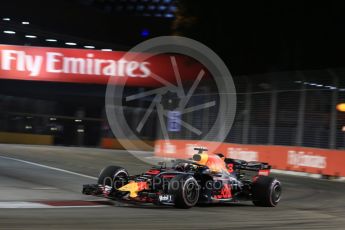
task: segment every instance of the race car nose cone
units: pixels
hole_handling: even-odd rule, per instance
[[[129,192],[131,198],[134,198],[138,196],[138,192],[139,192],[148,188],[148,184],[145,182],[137,182],[131,181],[131,182],[126,185],[125,185],[118,189],[120,191]]]

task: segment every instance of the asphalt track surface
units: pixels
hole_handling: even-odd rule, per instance
[[[0,229],[138,229],[229,229],[233,228],[242,229],[345,229],[345,183],[291,176],[275,175],[283,182],[283,197],[280,204],[274,208],[255,207],[250,202],[236,205],[218,205],[197,207],[187,210],[175,209],[170,207],[144,206],[136,206],[115,202],[93,207],[27,208],[0,208],[0,225]],[[80,201],[89,200],[96,201],[100,199],[80,194],[82,184],[96,182],[93,178],[97,176],[101,168],[111,164],[125,166],[132,173],[140,173],[149,166],[141,162],[124,151],[112,151],[95,149],[73,148],[0,145],[0,189],[0,207],[4,207],[11,202]],[[50,168],[24,162],[28,161],[52,167]],[[73,174],[68,171],[78,173]],[[69,170],[62,171],[57,169]],[[20,161],[14,159],[25,160]]]

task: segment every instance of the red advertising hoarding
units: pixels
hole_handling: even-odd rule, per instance
[[[140,86],[153,87],[161,85],[159,82],[152,78],[152,74],[157,75],[164,79],[174,83],[175,79],[174,73],[170,59],[172,55],[158,55],[150,57],[146,59],[144,54],[138,54],[140,61],[135,60],[125,60],[123,57],[127,52],[115,52],[79,49],[54,48],[23,46],[0,45],[0,79],[28,80],[33,81],[65,82],[74,83],[107,84],[110,78],[118,78],[117,84],[125,84],[131,86]],[[181,74],[185,80],[196,78],[197,74],[203,67],[200,63],[188,57],[174,54]]]
[[[181,140],[171,140],[167,141],[163,140],[157,140],[155,143],[155,155],[160,157],[183,158],[191,158],[195,152],[194,147],[203,147],[209,149],[213,149],[212,153],[221,153],[230,158],[247,160],[248,161],[256,161],[267,162],[272,165],[273,168],[283,170],[295,171],[326,175],[339,176],[345,177],[345,169],[343,165],[345,161],[345,150],[336,150],[312,148],[305,147],[289,146],[256,145],[250,145],[226,143],[221,143],[205,141]]]

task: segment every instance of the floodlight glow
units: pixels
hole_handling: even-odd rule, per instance
[[[16,34],[16,32],[14,31],[10,31],[7,30],[3,31],[4,33],[9,34]]]
[[[37,36],[33,35],[25,35],[26,38],[37,38]]]
[[[71,42],[67,42],[64,44],[71,46],[76,46],[77,44],[78,43]]]

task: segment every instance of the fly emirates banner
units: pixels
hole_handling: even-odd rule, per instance
[[[117,78],[116,83],[132,86],[142,86],[153,87],[161,85],[153,76],[158,76],[174,84],[175,78],[173,68],[171,62],[172,55],[176,58],[180,73],[184,80],[193,80],[204,66],[194,60],[185,56],[172,54],[156,55],[145,59],[146,54],[139,54],[132,60],[127,60],[123,57],[127,52],[114,52],[79,49],[54,48],[23,46],[0,45],[0,79],[8,79],[38,81],[102,84],[107,84],[110,78]]]

